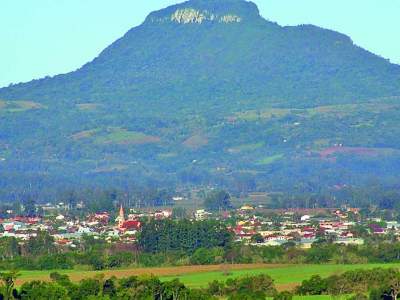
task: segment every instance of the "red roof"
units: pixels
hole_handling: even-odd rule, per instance
[[[316,230],[312,227],[306,226],[307,227],[303,227],[301,230],[304,232],[306,231],[310,232],[314,232]]]
[[[121,228],[126,229],[133,229],[137,230],[140,229],[141,225],[141,222],[136,220],[127,220],[129,221],[125,221],[121,226]]]
[[[302,237],[307,238],[313,238],[316,236],[313,234],[304,234],[304,236]]]

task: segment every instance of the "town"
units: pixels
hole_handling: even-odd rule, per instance
[[[244,205],[236,209],[217,212],[210,212],[203,209],[198,209],[188,214],[190,220],[203,221],[209,219],[217,220],[225,224],[234,235],[234,240],[248,244],[263,246],[278,246],[287,243],[293,243],[304,249],[310,248],[321,236],[333,243],[348,245],[363,245],[364,241],[361,231],[370,235],[384,236],[389,235],[396,237],[400,236],[400,224],[394,220],[385,220],[375,217],[365,218],[360,215],[360,210],[356,208],[344,207],[340,209],[303,209],[271,210]],[[44,213],[40,216],[33,216],[15,215],[13,211],[9,210],[3,213],[3,217],[0,221],[0,237],[16,237],[21,243],[36,236],[41,231],[48,232],[54,239],[56,246],[74,248],[84,235],[91,236],[97,240],[103,240],[110,244],[115,243],[135,244],[143,223],[152,220],[159,220],[176,218],[174,212],[176,208],[158,209],[145,209],[141,210],[125,208],[120,204],[118,211],[110,211],[93,213],[82,217],[78,217],[70,213],[68,206],[63,203],[55,205],[47,204],[37,205],[37,209]]]

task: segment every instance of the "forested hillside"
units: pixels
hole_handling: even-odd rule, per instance
[[[346,35],[309,25],[283,27],[262,18],[253,3],[240,0],[193,0],[149,14],[142,25],[131,29],[121,38],[108,47],[93,60],[75,72],[11,86],[0,90],[0,195],[5,198],[13,195],[69,187],[147,185],[164,186],[217,184],[238,192],[252,190],[275,191],[292,189],[317,190],[346,185],[361,185],[375,179],[390,185],[397,181],[400,162],[400,102],[400,67],[357,46]]]

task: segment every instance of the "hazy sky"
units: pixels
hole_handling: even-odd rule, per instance
[[[131,28],[140,24],[150,12],[182,1],[170,0],[0,0],[0,86],[5,86],[11,83],[23,82],[36,78],[72,71],[94,58],[103,49]],[[265,18],[277,22],[282,25],[313,24],[338,31],[349,35],[355,43],[400,65],[400,0],[254,0]]]

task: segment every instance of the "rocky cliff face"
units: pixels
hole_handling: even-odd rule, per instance
[[[215,14],[206,10],[197,10],[193,8],[184,8],[182,9],[178,9],[173,13],[169,16],[163,17],[152,17],[150,20],[151,22],[156,23],[175,22],[180,24],[184,24],[195,23],[200,24],[204,22],[234,23],[242,22],[242,18],[240,16],[232,14],[222,15]]]
[[[214,1],[208,0],[192,0],[181,4],[172,6],[162,10],[153,13],[149,15],[146,22],[153,23],[159,23],[174,22],[180,24],[189,24],[191,23],[200,24],[208,22],[227,23],[238,23],[238,22],[254,20],[254,18],[260,18],[258,9],[254,3],[237,0],[218,0]]]

